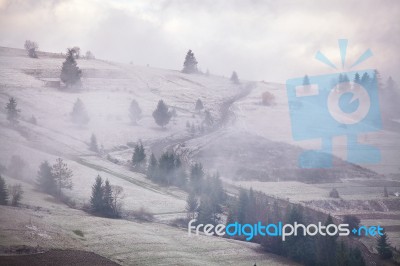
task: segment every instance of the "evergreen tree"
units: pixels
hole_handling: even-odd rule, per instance
[[[65,61],[64,61],[62,66],[60,80],[64,83],[69,87],[70,86],[80,86],[81,84],[81,78],[82,72],[77,65],[74,54],[75,54],[75,50],[73,49],[67,49],[67,56]]]
[[[218,222],[215,218],[214,216],[212,203],[209,197],[205,195],[204,194],[201,198],[199,207],[198,208],[198,212],[197,223],[200,224],[214,224],[214,225]]]
[[[160,100],[158,103],[156,110],[152,114],[155,121],[158,125],[164,128],[169,122],[171,118],[171,114],[168,110],[168,109],[167,105],[162,101],[164,100]]]
[[[360,84],[361,82],[360,76],[359,73],[356,73],[353,82],[354,80],[354,83]]]
[[[381,234],[377,239],[377,250],[380,257],[381,258],[386,260],[392,258],[393,254],[393,253],[388,242],[388,237],[385,231],[382,236]]]
[[[239,223],[243,223],[241,224],[247,223],[247,214],[249,203],[249,199],[247,191],[244,189],[240,189],[239,193],[238,204],[237,219]]]
[[[9,196],[5,181],[1,175],[0,176],[0,205],[7,205],[7,203]]]
[[[302,85],[305,86],[310,85],[310,81],[308,75],[305,75],[303,79],[303,81]]]
[[[143,170],[144,166],[146,162],[146,154],[143,145],[141,141],[139,141],[135,146],[133,155],[132,156],[132,168],[136,170]]]
[[[149,164],[147,170],[147,177],[148,177],[153,180],[155,180],[157,176],[158,162],[156,158],[153,153],[151,155]]]
[[[141,118],[142,112],[141,107],[140,109],[139,105],[136,100],[132,100],[130,105],[129,112],[129,116],[132,123],[132,124],[136,125],[138,120]]]
[[[195,106],[195,110],[197,111],[201,111],[204,107],[202,102],[201,99],[198,99],[196,102]]]
[[[195,164],[191,166],[190,172],[190,176],[191,188],[198,194],[201,192],[203,183],[204,173],[203,167],[201,163],[195,163]]]
[[[332,188],[332,189],[329,193],[329,197],[333,198],[337,198],[341,197],[339,195],[339,193],[336,188]]]
[[[350,231],[351,230],[355,229],[358,230],[360,223],[360,219],[357,217],[353,215],[345,215],[343,218],[343,223],[345,224],[349,224]],[[351,234],[348,236],[359,236],[357,235]]]
[[[71,117],[72,122],[79,125],[84,125],[88,123],[89,121],[90,120],[85,107],[82,101],[78,98],[74,104],[73,109],[70,115]]]
[[[46,161],[45,161],[41,163],[37,176],[37,187],[42,191],[49,194],[54,195],[56,194],[57,190],[56,182],[52,173],[52,168],[48,162]]]
[[[192,191],[190,191],[187,197],[186,204],[186,208],[188,219],[195,219],[196,217],[196,213],[199,207],[199,203],[195,193]]]
[[[367,72],[366,72],[362,75],[361,79],[360,84],[364,87],[368,88],[370,84],[371,80],[371,79]]]
[[[233,71],[231,76],[230,79],[234,84],[239,84],[240,82],[237,74],[236,71]]]
[[[90,200],[91,210],[95,213],[102,213],[104,210],[105,205],[104,202],[104,197],[103,199],[104,192],[103,181],[100,175],[99,174],[96,178],[94,185],[92,187],[92,194]]]
[[[186,55],[184,63],[184,66],[182,72],[185,73],[189,74],[193,73],[197,73],[198,72],[197,65],[198,63],[195,57],[193,52],[190,50],[189,50]]]
[[[161,155],[161,156],[159,160],[158,175],[159,181],[160,182],[169,186],[170,185],[175,184],[176,181],[177,171],[181,166],[181,162],[178,156],[173,153],[166,152]]]
[[[14,125],[18,123],[19,113],[20,113],[20,109],[17,109],[17,102],[15,98],[13,97],[11,97],[5,108],[6,108],[7,114],[7,119],[10,123]]]
[[[57,196],[60,197],[61,195],[61,189],[65,188],[66,189],[72,189],[72,181],[71,179],[73,175],[72,170],[69,169],[66,163],[60,158],[58,158],[52,168],[52,173],[56,182],[57,190]]]
[[[93,133],[91,136],[89,149],[92,151],[97,153],[99,151],[98,147],[97,140],[96,136]]]
[[[111,217],[115,215],[113,208],[113,198],[112,194],[113,194],[112,188],[109,181],[108,182],[108,178],[105,182],[103,190],[103,201],[104,207],[103,212],[106,216]]]

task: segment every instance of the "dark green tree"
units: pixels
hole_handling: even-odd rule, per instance
[[[103,204],[104,206],[102,211],[105,216],[111,217],[115,216],[115,214],[113,208],[113,193],[112,188],[109,181],[107,179],[104,184],[103,193]]]
[[[380,257],[381,258],[385,260],[388,259],[392,258],[393,254],[393,253],[388,242],[388,237],[385,231],[382,236],[381,234],[377,239],[377,250]]]
[[[140,141],[135,145],[134,150],[134,152],[132,156],[132,168],[138,171],[143,171],[146,163],[146,154],[143,145],[141,141]]]
[[[164,128],[169,122],[171,118],[172,115],[171,114],[168,110],[168,108],[166,104],[165,104],[163,100],[160,100],[158,103],[156,110],[152,114],[155,121],[158,125]]]
[[[191,166],[190,173],[190,184],[192,189],[198,194],[201,192],[203,184],[204,175],[205,175],[202,164],[200,163],[195,163],[195,164]]]
[[[63,62],[61,71],[61,75],[60,77],[61,81],[67,85],[67,87],[74,86],[80,86],[81,84],[81,78],[82,72],[77,65],[77,63],[75,59],[75,50],[73,49],[67,49],[67,53],[66,60]]]
[[[75,103],[74,103],[72,112],[70,113],[71,119],[72,122],[79,125],[84,125],[88,123],[90,119],[89,118],[88,114],[84,105],[82,101],[78,98]]]
[[[17,102],[15,98],[14,97],[10,97],[12,98],[9,98],[9,102],[7,103],[5,108],[7,112],[7,120],[13,125],[17,124],[18,122],[19,115],[20,111],[21,110],[17,108]]]
[[[9,196],[5,181],[1,175],[0,176],[0,205],[7,205],[7,203]]]
[[[90,200],[90,204],[92,212],[97,213],[103,213],[104,209],[104,202],[103,198],[104,192],[103,181],[100,175],[99,174],[96,178],[94,185],[92,187],[92,194]]]
[[[37,183],[36,183],[39,190],[41,190],[41,191],[52,195],[56,195],[57,189],[57,187],[55,179],[52,173],[52,168],[48,162],[44,161],[45,162],[42,162],[39,168],[39,170],[37,174]]]
[[[185,73],[189,74],[193,73],[197,73],[198,72],[197,65],[198,63],[196,59],[192,50],[189,50],[186,55],[184,63],[182,72]]]
[[[359,84],[361,83],[361,79],[359,73],[356,73],[354,77],[354,78],[353,82]]]
[[[148,177],[153,180],[157,180],[158,162],[156,158],[153,153],[152,153],[150,157],[149,166],[148,164],[147,173],[147,177]]]

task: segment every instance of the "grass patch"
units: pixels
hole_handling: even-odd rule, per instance
[[[73,234],[74,233],[79,236],[82,237],[84,237],[84,233],[80,230],[73,230]]]

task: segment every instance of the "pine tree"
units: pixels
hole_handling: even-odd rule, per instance
[[[60,158],[58,158],[52,168],[52,173],[56,182],[57,190],[57,196],[60,197],[61,195],[61,189],[65,188],[66,189],[72,189],[72,181],[71,179],[73,175],[72,170],[69,169],[66,163]]]
[[[98,147],[97,140],[96,136],[93,133],[91,136],[89,149],[92,151],[97,153],[99,151]]]
[[[360,84],[361,82],[360,76],[359,73],[356,73],[353,82],[354,80],[354,83]]]
[[[73,107],[73,109],[70,115],[71,117],[72,122],[79,125],[83,125],[88,123],[89,121],[90,120],[85,107],[82,101],[78,98],[74,104]]]
[[[155,180],[157,175],[158,163],[158,162],[154,154],[151,154],[150,161],[147,170],[147,177],[148,177],[153,180]]]
[[[136,125],[138,120],[141,118],[142,111],[138,104],[136,100],[132,100],[130,105],[129,112],[129,116],[131,121],[133,125]]]
[[[234,84],[239,84],[240,82],[237,74],[236,71],[233,71],[231,76],[230,79]]]
[[[213,209],[211,201],[209,197],[205,195],[204,194],[201,198],[199,207],[198,208],[198,212],[197,223],[200,224],[214,224],[214,225],[218,222],[214,219],[213,210]]]
[[[192,191],[190,191],[187,197],[186,202],[186,208],[188,219],[195,219],[196,217],[196,213],[199,207],[198,198],[197,200],[196,194]]]
[[[104,210],[104,197],[103,199],[104,192],[103,181],[100,175],[99,174],[96,178],[94,185],[92,187],[92,194],[90,200],[91,210],[95,213],[102,213]]]
[[[195,163],[195,164],[191,166],[190,172],[190,176],[191,188],[198,194],[201,192],[203,184],[204,172],[203,167],[201,163]]]
[[[68,87],[71,86],[80,86],[81,84],[81,78],[82,72],[77,65],[74,54],[75,54],[75,50],[71,49],[67,49],[67,56],[62,66],[61,75],[60,77],[61,81],[65,83]]]
[[[246,223],[247,223],[247,214],[249,202],[249,200],[247,192],[245,189],[240,189],[239,193],[238,204],[238,212],[237,216],[238,222],[243,224]]]
[[[14,125],[18,123],[19,113],[20,113],[20,109],[17,109],[17,102],[15,98],[13,97],[11,97],[5,108],[6,108],[7,112],[7,119],[10,123]]]
[[[362,86],[367,88],[370,85],[371,79],[367,72],[366,72],[362,75],[360,83]]]
[[[201,111],[204,107],[202,102],[201,99],[198,99],[196,102],[195,106],[195,110],[197,111]]]
[[[57,190],[56,182],[52,173],[52,168],[48,162],[46,161],[45,161],[41,163],[37,176],[37,186],[40,190],[49,194],[54,195],[56,194]]]
[[[112,188],[109,181],[108,182],[108,178],[105,182],[103,192],[103,200],[104,208],[103,212],[106,216],[111,217],[115,215],[113,208],[113,203]]]
[[[135,146],[133,155],[132,156],[132,165],[133,169],[138,170],[143,170],[144,166],[146,162],[146,154],[143,145],[141,141],[139,141]]]
[[[168,110],[168,109],[167,105],[162,101],[164,100],[160,100],[158,103],[156,110],[153,113],[153,117],[156,123],[160,126],[164,128],[169,122],[171,118],[171,114]]]
[[[9,196],[5,181],[0,174],[0,205],[7,205],[7,203]]]
[[[305,86],[310,85],[310,81],[308,75],[305,75],[303,79],[303,81],[302,85]]]
[[[377,239],[377,249],[379,256],[383,259],[388,259],[392,258],[393,254],[393,253],[388,242],[388,237],[385,231],[382,236],[381,234]]]
[[[198,63],[191,49],[187,53],[185,58],[184,65],[182,72],[185,73],[189,74],[193,73],[197,73],[198,72],[197,65]]]

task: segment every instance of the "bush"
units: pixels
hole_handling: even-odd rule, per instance
[[[153,214],[149,212],[145,209],[142,206],[139,210],[135,211],[132,212],[132,213],[134,217],[135,218],[141,221],[148,222],[150,222],[154,220],[154,218]]]
[[[82,237],[84,237],[84,233],[80,230],[73,230],[73,234],[74,233],[79,236]]]
[[[329,193],[329,197],[334,198],[340,198],[339,193],[336,189],[337,188],[333,188]]]
[[[9,186],[8,190],[11,198],[11,205],[14,206],[19,206],[20,202],[22,198],[23,193],[22,186],[19,184],[15,185]]]
[[[274,104],[275,98],[273,94],[267,91],[262,94],[262,104],[268,106],[270,106]]]

